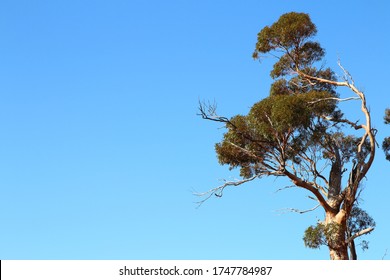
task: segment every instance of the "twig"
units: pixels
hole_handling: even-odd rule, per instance
[[[208,191],[201,193],[194,193],[194,195],[201,197],[207,196],[206,197],[206,198],[198,202],[197,201],[198,207],[211,197],[213,195],[217,196],[218,197],[222,197],[224,189],[229,186],[238,186],[247,182],[252,181],[257,178],[261,176],[262,175],[257,174],[249,178],[243,180],[229,181],[223,180],[226,182],[225,183],[215,188],[211,189]]]
[[[282,191],[286,189],[292,188],[296,188],[298,186],[294,185],[288,185],[290,186],[286,186],[282,188],[277,189],[275,192],[276,193]]]
[[[302,210],[293,208],[285,208],[278,211],[283,212],[281,211],[285,212],[295,212],[301,214],[302,214],[316,210],[316,209],[322,205],[319,204],[314,207],[306,210]]]
[[[385,256],[387,256],[388,249],[386,249],[384,255],[382,256],[382,260],[384,260]]]

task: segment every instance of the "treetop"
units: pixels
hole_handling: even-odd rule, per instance
[[[265,53],[272,51],[281,51],[283,54],[275,64],[272,72],[271,73],[272,78],[276,78],[288,74],[291,69],[309,67],[315,62],[321,60],[325,53],[318,42],[311,41],[307,40],[317,34],[317,30],[315,25],[311,20],[308,14],[292,12],[282,15],[279,20],[270,26],[266,26],[258,33],[256,46],[253,55],[252,55],[254,59],[259,59],[259,55]]]

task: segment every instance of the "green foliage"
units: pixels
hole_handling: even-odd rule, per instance
[[[291,159],[295,158],[292,151],[302,150],[307,143],[301,142],[297,140],[307,133],[310,126],[313,128],[313,123],[318,116],[331,114],[336,109],[336,103],[332,100],[318,102],[316,101],[324,99],[334,96],[330,93],[313,91],[308,93],[291,95],[287,94],[278,94],[272,95],[254,104],[247,116],[239,115],[231,118],[227,133],[225,133],[221,143],[216,144],[216,150],[220,164],[228,164],[230,168],[241,167],[241,175],[248,177],[252,176],[255,169],[261,171],[255,166],[260,164],[276,147],[280,141],[285,141],[289,145],[285,152],[285,160]],[[252,168],[252,172],[248,171]]]
[[[256,45],[256,50],[254,54],[255,58],[258,52],[266,53],[279,47],[290,48],[294,46],[299,45],[306,39],[311,37],[315,35],[317,31],[316,26],[312,23],[310,18],[308,14],[291,12],[283,15],[279,18],[279,20],[269,27],[268,26],[262,29],[258,34],[258,41]]]
[[[386,159],[390,161],[390,137],[386,137],[383,142],[382,145],[382,147],[385,153]],[[390,109],[386,109],[385,111],[385,115],[384,120],[385,124],[390,124]]]
[[[283,15],[271,26],[263,28],[258,34],[258,38],[253,56],[254,59],[258,59],[260,54],[269,52],[275,50],[282,50],[284,53],[274,65],[271,75],[272,78],[276,78],[287,75],[292,71],[290,69],[311,67],[313,63],[321,60],[325,53],[324,51],[318,42],[308,41],[308,39],[314,36],[317,32],[316,26],[312,22],[308,14],[291,12]]]
[[[304,241],[305,246],[309,248],[316,249],[320,248],[321,246],[326,244],[326,241],[324,237],[324,228],[325,226],[321,223],[319,223],[315,226],[309,226],[305,231],[303,239]]]
[[[287,95],[308,93],[313,91],[320,92],[327,92],[333,95],[334,98],[338,96],[335,91],[333,86],[328,84],[322,83],[311,83],[307,80],[297,75],[296,76],[292,76],[289,80],[282,78],[277,79],[271,86],[270,95],[278,95],[282,94]],[[332,70],[328,69],[322,70],[318,70],[314,67],[310,68],[305,68],[305,72],[313,76],[330,80],[337,80]]]
[[[301,159],[297,155],[298,151],[303,151],[312,145],[317,145],[326,142],[324,136],[328,134],[326,121],[320,119],[326,116],[332,116],[337,109],[336,93],[332,85],[321,83],[312,83],[296,74],[291,75],[295,67],[299,67],[308,74],[327,79],[335,79],[333,72],[329,69],[318,69],[312,65],[323,57],[324,52],[319,43],[307,40],[316,34],[316,28],[307,14],[299,13],[289,13],[281,16],[279,20],[269,27],[263,28],[259,33],[255,53],[265,53],[277,49],[286,52],[275,64],[270,76],[278,79],[271,85],[269,96],[254,104],[247,115],[241,115],[231,118],[227,125],[228,130],[224,135],[223,140],[215,146],[220,164],[227,164],[231,168],[241,167],[241,176],[247,178],[256,174],[267,173],[275,162],[275,155],[279,156],[277,162],[281,163],[291,160],[298,165]]]
[[[370,227],[375,227],[376,225],[375,221],[373,219],[367,212],[360,208],[356,206],[354,207],[353,207],[348,220],[347,225],[350,235],[352,236],[360,231]]]
[[[335,245],[337,241],[333,239],[338,236],[337,235],[340,225],[334,223],[330,223],[326,225],[319,223],[315,226],[310,226],[305,230],[303,240],[306,247],[314,249],[318,249],[323,245],[332,246],[333,242]],[[367,212],[357,206],[353,206],[350,216],[347,222],[347,229],[348,235],[346,238],[350,237],[365,229],[376,226],[375,222],[371,216]],[[368,242],[364,240],[360,244],[363,250],[368,249]]]
[[[386,159],[390,161],[390,137],[386,137],[383,142],[382,145],[382,147],[385,153]]]
[[[315,226],[311,226],[307,228],[304,234],[303,238],[305,246],[309,248],[316,249],[321,248],[319,247],[323,245],[332,246],[334,242],[335,244],[338,240],[333,240],[337,234],[339,230],[340,225],[339,225],[335,223],[330,223],[326,225],[323,224],[323,223],[319,223]]]
[[[385,115],[384,120],[385,124],[390,124],[390,110],[389,108],[385,110]]]
[[[307,108],[306,104],[302,102],[302,98],[298,96],[288,95],[275,95],[264,99],[253,106],[250,111],[248,117],[255,129],[261,133],[265,138],[270,139],[275,133],[285,133],[289,130],[302,127],[303,128],[308,126],[310,121],[310,112]]]
[[[227,133],[224,134],[224,141],[220,143],[216,144],[215,148],[217,153],[220,164],[229,164],[232,169],[238,166],[245,166],[250,163],[254,162],[254,158],[247,153],[243,151],[240,147],[246,147],[252,143],[246,139],[245,135],[249,130],[249,129],[245,116],[237,115],[230,120],[231,123],[230,128]]]
[[[291,88],[290,88],[286,79],[278,79],[280,80],[276,80],[271,86],[270,92],[270,96],[277,95],[288,95],[293,94],[293,92]]]

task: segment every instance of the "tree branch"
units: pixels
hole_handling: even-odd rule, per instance
[[[299,178],[295,175],[291,173],[287,170],[284,170],[283,173],[284,174],[296,185],[305,189],[311,192],[316,198],[325,211],[328,212],[336,214],[336,210],[331,207],[330,206],[326,201],[324,197],[321,194],[319,190],[307,182]]]
[[[349,243],[358,237],[362,236],[363,235],[367,234],[373,231],[375,229],[370,227],[371,228],[367,228],[358,232],[359,233],[356,233],[345,241],[347,245]]]
[[[327,187],[329,188],[329,183],[327,179],[317,170],[317,161],[315,153],[316,152],[311,149],[308,150],[312,153],[312,157],[311,157],[305,153],[307,152],[302,152],[301,155],[309,164],[310,162],[309,170],[312,175],[313,175],[314,179],[314,184],[322,193],[322,194],[326,196],[328,194],[327,193],[324,188],[318,184],[317,183],[317,178],[319,178],[324,181]]]
[[[370,148],[369,159],[363,164],[358,180],[364,177],[370,168],[374,159],[375,155],[376,145],[375,135],[371,123],[371,117],[368,107],[367,109],[366,98],[363,92],[357,89],[355,85],[352,76],[341,64],[338,60],[338,64],[345,74],[343,82],[335,81],[318,77],[312,76],[303,72],[296,65],[295,71],[297,74],[305,78],[310,81],[315,81],[336,86],[341,86],[350,88],[358,97],[361,101],[361,110],[365,116],[366,120],[366,123],[359,126],[352,126],[356,128],[358,127],[364,128],[365,132],[358,147],[358,153],[361,154],[363,145],[367,138],[369,138],[370,144]]]
[[[382,256],[382,260],[384,260],[384,259],[387,255],[388,248],[387,250],[386,248],[384,255]]]
[[[295,212],[299,214],[302,214],[316,210],[316,209],[322,205],[319,204],[314,207],[306,210],[302,210],[293,208],[289,208],[281,209],[281,211],[287,212],[287,211],[291,212]]]
[[[282,191],[286,189],[294,188],[298,187],[295,185],[291,185],[287,186],[280,188],[275,191],[275,193]]]
[[[356,130],[362,129],[363,127],[363,125],[357,125],[358,121],[356,122],[349,121],[348,119],[337,119],[330,117],[326,116],[322,116],[325,120],[332,121],[338,123],[345,123],[349,125]]]
[[[307,102],[310,104],[314,104],[319,102],[331,100],[335,100],[339,102],[341,102],[353,100],[360,100],[360,98],[358,97],[339,98],[335,97],[327,97],[329,98],[324,98],[313,101]]]
[[[222,197],[224,189],[227,187],[232,186],[238,186],[250,181],[252,181],[257,178],[261,176],[262,175],[257,174],[247,179],[233,181],[229,181],[223,180],[226,182],[225,183],[215,188],[209,190],[209,191],[201,193],[194,193],[194,195],[201,197],[206,196],[206,198],[196,203],[200,204],[198,206],[198,207],[206,201],[213,195],[217,196],[218,197]]]
[[[199,115],[204,119],[205,119],[217,122],[227,123],[231,124],[231,123],[228,118],[220,116],[217,115],[216,110],[217,107],[215,103],[206,105],[205,102],[203,102],[199,101],[199,108],[200,114],[197,115]]]

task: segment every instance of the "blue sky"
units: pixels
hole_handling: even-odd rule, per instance
[[[220,184],[220,179],[236,179],[238,173],[218,164],[213,145],[220,140],[223,132],[219,125],[202,120],[197,114],[198,100],[216,100],[220,114],[230,116],[240,113],[245,114],[253,103],[267,96],[270,83],[269,72],[273,61],[255,62],[251,57],[259,29],[277,20],[281,14],[292,11],[309,13],[318,30],[318,39],[327,52],[327,64],[337,70],[337,58],[353,75],[357,85],[365,91],[380,143],[390,129],[382,124],[384,109],[390,106],[388,89],[389,3],[385,1],[328,1],[324,4],[316,1],[146,1],[137,0],[91,1],[34,1],[2,0],[0,6],[0,259],[328,259],[327,248],[312,250],[304,247],[302,237],[305,229],[324,216],[320,211],[302,215],[280,211],[284,208],[309,208],[313,206],[303,190],[275,191],[289,182],[282,179],[269,178],[255,181],[241,187],[227,190],[223,198],[212,198],[197,209],[194,191],[205,191]],[[377,228],[369,237],[370,250],[358,253],[361,259],[381,259],[390,248],[389,202],[390,162],[385,162],[383,152],[379,149],[376,160],[367,178],[361,204],[376,220]],[[352,103],[346,111],[359,119],[359,103]]]

